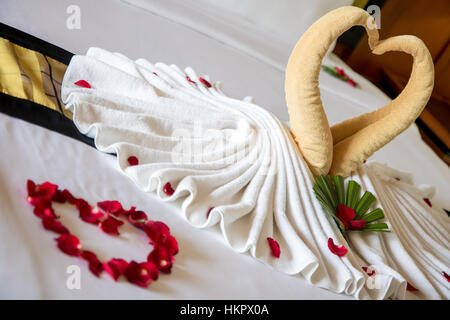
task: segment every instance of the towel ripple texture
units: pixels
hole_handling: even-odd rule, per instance
[[[153,64],[143,59],[133,61],[122,55],[91,47],[85,56],[74,56],[67,69],[62,86],[63,101],[74,114],[74,122],[81,132],[95,139],[96,147],[99,151],[117,154],[118,167],[145,192],[155,192],[163,200],[177,202],[186,221],[199,229],[219,224],[225,242],[238,252],[248,254],[279,271],[305,278],[310,284],[362,299],[401,299],[413,296],[406,289],[408,283],[418,289],[413,297],[432,299],[450,299],[450,286],[442,272],[450,273],[449,220],[443,211],[428,207],[423,198],[432,194],[432,189],[414,186],[411,175],[371,161],[359,168],[351,178],[359,182],[364,190],[370,190],[378,199],[376,205],[384,210],[391,233],[349,232],[345,239],[335,224],[322,210],[312,191],[313,177],[297,148],[288,128],[271,113],[253,103],[250,99],[239,100],[228,97],[220,90],[220,83],[215,83],[209,88],[208,77],[200,78],[191,68],[181,69],[176,66],[159,63]],[[329,251],[327,238],[333,238],[335,243],[347,247],[350,251],[342,258]],[[273,257],[267,240],[268,236],[274,238],[281,247],[280,259]],[[139,165],[130,166],[127,160],[132,155],[139,159]],[[169,196],[163,190],[169,181],[175,192]],[[86,80],[92,88],[84,88],[74,84],[80,80]],[[361,267],[369,267],[376,271],[370,278]]]

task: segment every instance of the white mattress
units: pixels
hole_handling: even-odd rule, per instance
[[[0,151],[0,260],[0,298],[39,298],[196,299],[346,299],[347,297],[308,285],[303,279],[279,273],[243,254],[237,254],[226,246],[218,230],[196,230],[182,219],[176,206],[160,202],[150,195],[142,193],[128,179],[117,170],[114,158],[77,141],[20,120],[0,114]],[[284,74],[282,69],[262,58],[264,50],[257,57],[247,50],[239,50],[239,38],[232,44],[174,20],[118,1],[78,1],[81,11],[81,30],[70,30],[65,27],[67,18],[66,9],[73,1],[20,1],[2,3],[0,21],[36,36],[75,53],[85,53],[88,47],[95,46],[122,53],[134,59],[143,57],[154,62],[158,61],[196,68],[197,72],[207,74],[214,80],[221,80],[228,95],[240,98],[250,95],[254,97],[257,104],[267,108],[283,120],[288,121],[284,98]],[[128,206],[134,205],[148,212],[152,218],[166,222],[179,241],[180,249],[171,276],[162,276],[147,289],[142,289],[123,281],[115,284],[106,274],[100,280],[93,276],[82,261],[61,254],[55,247],[52,234],[43,230],[25,199],[25,183],[28,177],[38,182],[47,180],[57,183],[93,203],[101,200],[116,199]],[[412,127],[371,158],[397,169],[414,173],[417,183],[435,185],[438,192],[433,200],[434,206],[450,208],[449,189],[450,173],[447,167],[421,140],[416,127]],[[363,88],[356,89],[326,74],[320,77],[322,98],[331,124],[381,106],[388,101],[387,97],[360,76],[349,72]],[[143,260],[147,249],[139,235],[131,231],[120,240],[108,236],[74,218],[76,214],[67,209],[63,214],[64,223],[79,236],[83,244],[106,258],[113,256]],[[80,264],[82,272],[82,290],[66,289],[66,267],[72,264]],[[336,56],[330,56],[328,63],[343,64]],[[285,56],[280,56],[279,64],[289,55],[289,49]]]

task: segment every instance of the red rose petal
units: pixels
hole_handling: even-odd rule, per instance
[[[124,273],[128,266],[128,262],[123,259],[114,258],[109,261],[105,263],[103,263],[103,267],[106,272],[111,275],[112,278],[116,281]]]
[[[47,181],[35,187],[40,190],[38,190],[35,195],[41,197],[51,198],[55,193],[58,188],[58,186]]]
[[[271,250],[272,254],[275,258],[279,258],[281,253],[280,247],[277,241],[276,241],[272,238],[268,237],[267,240]]]
[[[147,215],[146,214],[144,211],[133,211],[129,213],[128,217],[129,221],[133,224],[141,223],[145,223],[148,219]]]
[[[173,263],[174,260],[172,255],[167,249],[159,245],[154,247],[153,251],[148,255],[147,260],[149,262],[153,262],[158,268],[161,272],[166,273],[170,273]]]
[[[179,249],[177,240],[171,235],[162,235],[158,240],[156,243],[158,245],[163,247],[168,250],[169,253],[173,255],[175,255],[178,253]]]
[[[443,272],[443,274],[447,281],[450,282],[450,276],[445,272]]]
[[[131,214],[136,211],[135,209],[137,208],[134,206],[130,206],[132,207],[128,210],[124,210],[123,213],[123,214],[127,216]]]
[[[79,215],[82,220],[88,223],[95,224],[93,225],[98,225],[100,221],[100,220],[104,215],[103,213],[97,210],[93,210],[93,208],[83,199],[78,199],[75,205],[76,205],[79,211]]]
[[[52,217],[43,217],[42,219],[42,223],[43,227],[47,230],[53,231],[59,234],[70,234],[69,230],[59,221]]]
[[[199,77],[199,81],[203,84],[208,88],[212,87],[210,83],[211,82],[209,82],[205,79],[201,77]]]
[[[79,240],[76,236],[69,234],[62,234],[56,239],[58,248],[63,252],[68,255],[73,256],[79,256],[81,253],[81,245]]]
[[[28,195],[30,195],[34,192],[35,192],[36,185],[33,180],[28,179],[27,182],[27,191]]]
[[[124,224],[121,220],[116,219],[111,216],[109,216],[109,217],[100,222],[99,226],[101,229],[103,231],[108,234],[113,235],[119,235],[118,227],[119,227]]]
[[[129,156],[127,160],[130,166],[134,166],[139,164],[139,162],[138,158],[134,156]]]
[[[163,187],[163,192],[169,196],[173,195],[174,191],[174,189],[172,187],[170,182],[167,182]]]
[[[36,216],[40,218],[48,217],[51,218],[57,218],[51,205],[51,202],[47,200],[41,200],[36,203],[33,211]]]
[[[56,190],[52,198],[52,201],[59,203],[65,203],[67,200],[65,196],[61,190]]]
[[[51,201],[52,197],[53,197],[57,190],[58,186],[49,182],[45,182],[39,185],[36,185],[32,180],[28,180],[27,182],[28,200],[31,204],[35,205],[36,204],[40,201],[42,200],[46,200]]]
[[[78,199],[79,198],[75,198],[67,189],[64,189],[62,192],[62,194],[71,205],[72,203],[72,205],[77,203]]]
[[[423,198],[423,199],[427,204],[429,207],[432,207],[432,204],[430,200],[428,199],[430,198]]]
[[[406,290],[409,291],[415,292],[413,291],[419,291],[418,289],[413,286],[408,282],[407,283]]]
[[[84,260],[88,261],[90,271],[96,276],[99,277],[99,276],[104,269],[102,263],[93,252],[84,250],[81,252],[81,256]]]
[[[364,219],[360,219],[362,220],[351,220],[347,223],[349,223],[349,228],[353,230],[358,230],[363,229],[366,225],[366,220]]]
[[[98,202],[97,205],[99,208],[108,213],[118,216],[124,212],[124,211],[120,202],[118,201],[112,200],[114,201],[106,201]]]
[[[341,76],[345,76],[345,71],[342,69],[336,66],[335,65],[335,69],[337,73]]]
[[[349,78],[347,81],[351,86],[356,87],[356,83],[351,79]]]
[[[168,226],[162,222],[160,221],[148,221],[145,225],[144,230],[152,242],[152,243],[156,243],[163,235],[165,236],[169,236],[170,234],[170,230]]]
[[[349,221],[355,218],[355,211],[350,207],[346,206],[342,204],[338,204],[338,208],[337,209],[338,213],[335,215],[341,218],[345,221]]]
[[[208,209],[206,217],[208,218],[211,212],[215,207],[211,207],[210,209],[209,207],[209,211]]]
[[[344,225],[345,229],[348,229],[349,227],[349,223],[343,219],[343,217],[339,215],[336,215],[336,216]]]
[[[80,80],[74,83],[74,84],[81,87],[86,88],[91,88],[91,86],[87,81],[83,80]]]
[[[340,257],[341,257],[345,256],[348,251],[343,245],[338,246],[334,244],[334,242],[332,238],[329,238],[328,241],[328,246],[330,251],[334,254]]]
[[[154,263],[148,262],[138,263],[134,261],[131,261],[125,271],[125,276],[127,277],[128,281],[132,283],[145,288],[151,284],[152,280],[156,280],[158,277],[158,269]]]
[[[187,76],[186,75],[186,80],[187,78],[188,82],[193,83],[195,84],[196,82],[189,78],[191,77]]]
[[[368,276],[372,276],[375,275],[375,270],[372,270],[369,274],[368,269],[368,268],[363,266],[362,268],[366,273]]]

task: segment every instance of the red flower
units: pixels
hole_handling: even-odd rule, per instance
[[[268,237],[267,240],[271,250],[272,254],[275,258],[279,258],[281,253],[280,247],[277,241],[276,241],[272,238]]]
[[[84,250],[81,252],[81,256],[84,260],[88,261],[89,268],[90,270],[95,276],[99,277],[99,276],[104,269],[102,263],[93,252]]]
[[[215,207],[211,207],[210,209],[209,207],[209,211],[208,209],[206,217],[208,218],[211,212]]]
[[[371,276],[375,275],[375,270],[372,270],[369,274],[368,269],[368,268],[363,266],[362,269],[366,272],[368,276]]]
[[[42,219],[42,223],[43,227],[47,230],[53,231],[59,234],[70,234],[69,230],[59,221],[52,217],[43,217]]]
[[[58,248],[63,252],[68,255],[73,256],[79,256],[81,253],[81,245],[79,240],[76,236],[69,234],[62,234],[56,239]]]
[[[163,187],[163,192],[169,196],[173,195],[174,191],[174,189],[172,187],[170,182],[167,182]]]
[[[98,202],[97,205],[99,208],[108,213],[118,216],[124,212],[124,211],[120,202],[113,200],[115,201],[106,201]]]
[[[127,160],[130,166],[134,166],[139,164],[139,162],[138,158],[134,156],[129,156]]]
[[[352,208],[339,203],[338,207],[338,211],[336,215],[337,218],[342,221],[346,229],[360,230],[366,226],[366,222],[364,219],[358,220],[352,220],[354,219],[356,214]]]
[[[443,274],[447,281],[450,282],[450,276],[445,272],[443,272]]]
[[[158,246],[155,246],[152,252],[148,255],[147,260],[148,262],[152,262],[157,266],[160,271],[166,273],[170,273],[173,263],[174,260],[172,255],[167,249],[162,246],[156,245]]]
[[[113,216],[107,216],[109,217],[100,222],[99,226],[101,229],[103,231],[108,234],[113,235],[119,235],[118,227],[119,227],[124,224],[123,222],[119,220],[112,217]]]
[[[212,87],[211,86],[211,84],[205,79],[201,77],[199,77],[199,81],[203,84],[208,88]]]
[[[432,204],[430,200],[428,199],[430,198],[423,198],[423,199],[427,204],[429,207],[432,207]]]
[[[328,246],[330,251],[334,254],[340,257],[341,257],[345,256],[348,251],[343,245],[338,246],[334,244],[334,242],[332,238],[329,238],[328,241]]]
[[[355,218],[355,213],[353,209],[349,207],[342,204],[339,204],[337,209],[338,211],[336,215],[337,219],[338,217],[342,222],[347,230],[349,227],[348,221],[349,221]]]
[[[91,86],[87,81],[83,80],[80,80],[74,83],[74,84],[81,87],[86,88],[91,88]]]
[[[146,288],[153,280],[157,280],[158,276],[158,269],[154,263],[150,262],[146,262],[138,263],[134,261],[131,261],[125,271],[125,276],[127,277],[128,281],[139,286]]]
[[[107,262],[108,263],[103,263],[103,267],[106,272],[111,275],[111,276],[115,281],[124,273],[128,266],[128,262],[123,259],[120,259],[114,258]]]
[[[95,211],[88,203],[88,202],[83,199],[78,199],[75,205],[76,205],[79,211],[79,215],[82,220],[88,223],[95,224],[93,225],[98,225],[100,221],[100,219],[105,215],[97,209]]]
[[[413,291],[419,291],[418,289],[413,286],[408,282],[407,283],[406,290],[409,291],[415,292]]]
[[[195,84],[196,82],[192,80],[191,80],[189,76],[186,76],[186,80],[187,78],[188,82],[193,83]]]
[[[33,211],[36,216],[40,218],[48,217],[51,218],[57,218],[51,205],[51,202],[48,200],[42,200],[36,203]]]

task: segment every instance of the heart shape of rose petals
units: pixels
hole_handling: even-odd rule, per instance
[[[126,211],[118,201],[106,201],[98,202],[94,208],[84,199],[74,197],[67,189],[59,190],[57,185],[47,182],[38,185],[28,179],[27,184],[28,195],[27,199],[30,204],[34,206],[34,214],[41,219],[43,227],[47,230],[57,233],[59,237],[55,239],[58,247],[62,252],[68,255],[81,258],[88,262],[89,269],[97,278],[105,270],[116,282],[122,274],[133,284],[146,288],[152,281],[157,280],[159,272],[170,273],[174,262],[174,257],[178,252],[178,244],[176,240],[170,233],[169,227],[162,222],[148,220],[146,212],[136,211],[134,206]],[[88,223],[98,225],[101,230],[110,235],[120,235],[119,227],[125,223],[119,217],[125,217],[127,221],[137,228],[145,232],[149,238],[149,242],[153,247],[145,262],[128,261],[118,258],[114,258],[106,262],[100,261],[94,252],[83,249],[80,240],[74,235],[59,221],[52,206],[52,202],[68,203],[77,207],[81,221]]]

